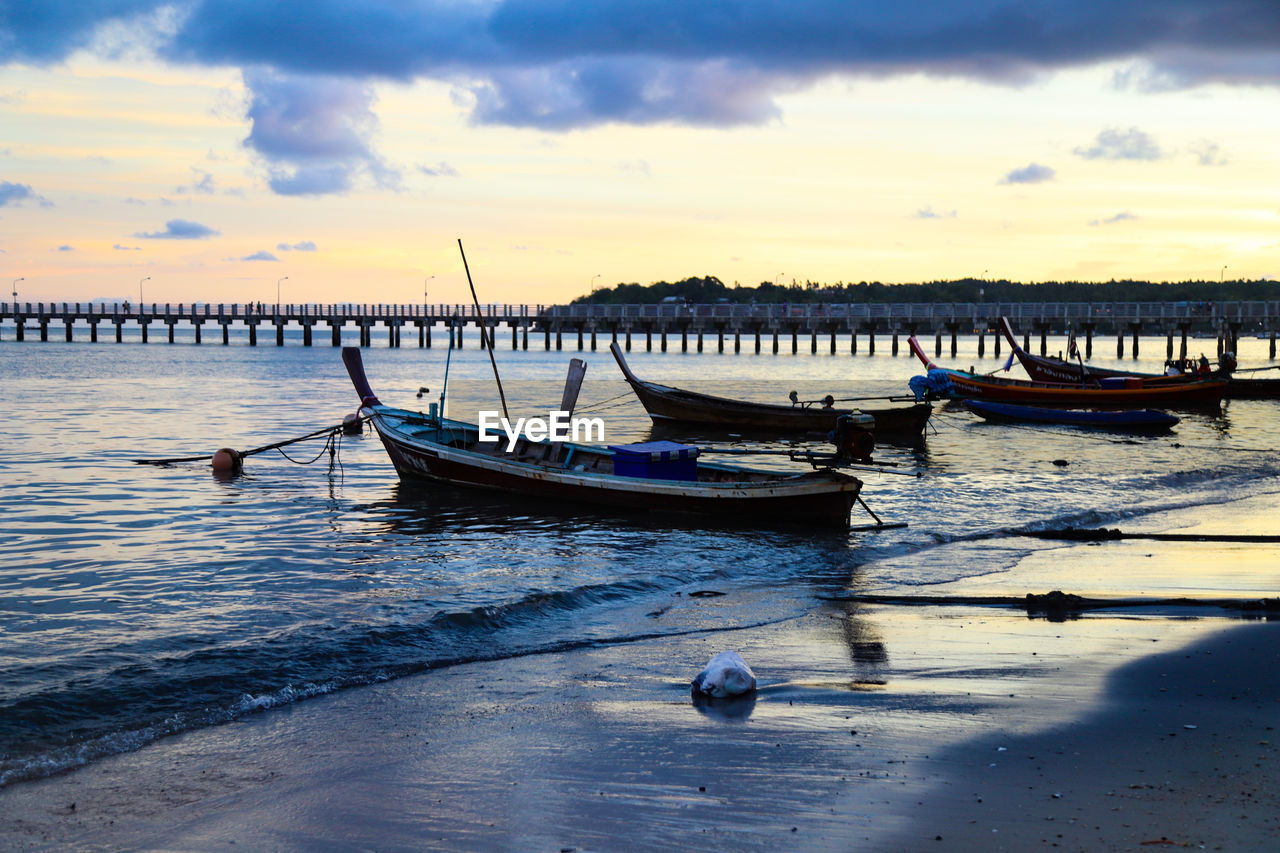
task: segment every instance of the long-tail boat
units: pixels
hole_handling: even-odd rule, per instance
[[[668,441],[606,447],[563,441],[537,441],[521,435],[513,441],[504,435],[495,441],[482,441],[479,426],[442,417],[434,403],[427,413],[392,408],[380,402],[368,384],[358,347],[343,348],[343,360],[360,400],[361,412],[369,417],[401,479],[429,481],[486,490],[496,495],[522,495],[580,506],[710,516],[733,523],[797,524],[842,529],[849,528],[851,508],[859,498],[862,480],[827,466],[789,474],[700,461],[697,448]]]
[[[1166,430],[1180,422],[1178,417],[1157,409],[1075,409],[1005,403],[976,399],[967,399],[962,402],[966,408],[983,418],[992,421],[1042,424],[1116,430]]]
[[[907,341],[913,352],[932,374],[937,371],[949,380],[954,396],[1035,405],[1113,408],[1158,406],[1176,408],[1218,408],[1227,386],[1226,379],[1211,379],[1187,381],[1176,383],[1148,383],[1141,377],[1104,377],[1091,384],[1077,384],[1029,381],[986,375],[940,367],[929,358],[915,337],[911,336]]]
[[[1053,357],[1036,355],[1028,352],[1018,344],[1016,335],[1007,318],[1001,317],[999,321],[1000,331],[1009,344],[1013,354],[1031,379],[1037,381],[1068,383],[1079,383],[1117,377],[1138,377],[1149,383],[1159,384],[1197,381],[1207,378],[1228,380],[1226,396],[1233,398],[1280,398],[1280,378],[1266,378],[1238,375],[1242,373],[1253,373],[1276,368],[1239,369],[1233,356],[1224,353],[1215,367],[1204,361],[1205,369],[1190,359],[1179,359],[1168,363],[1173,373],[1157,374],[1113,368],[1103,368]]]
[[[613,342],[610,349],[626,379],[652,420],[779,433],[830,432],[841,416],[870,416],[864,423],[874,434],[876,441],[883,443],[916,443],[921,440],[932,410],[932,404],[915,402],[897,406],[879,406],[854,409],[836,408],[832,405],[805,405],[797,401],[790,405],[760,403],[715,396],[663,385],[639,379],[630,368],[618,344]],[[910,396],[896,399],[911,400]]]

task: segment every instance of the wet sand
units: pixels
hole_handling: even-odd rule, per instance
[[[1280,776],[1275,763],[1280,704],[1280,623],[1251,621],[1216,610],[1100,612],[1057,623],[1015,609],[961,605],[926,607],[829,602],[798,619],[734,630],[695,633],[463,666],[345,692],[181,736],[62,775],[0,790],[0,847],[6,849],[275,850],[854,850],[1126,850],[1184,846],[1243,851],[1280,847]],[[692,703],[687,683],[713,653],[736,648],[754,668],[761,686],[755,698],[705,707]],[[653,620],[679,620],[684,610],[714,611],[722,600],[681,597]],[[1105,558],[1106,549],[1074,546],[1058,551],[1058,561],[1079,566]]]

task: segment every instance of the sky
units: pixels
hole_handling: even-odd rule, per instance
[[[0,4],[0,281],[22,301],[303,302],[461,303],[471,299],[457,244],[461,239],[482,302],[555,304],[612,284],[716,276],[728,284],[939,280],[1255,280],[1280,275],[1280,8],[1273,0],[496,0],[3,0]]]

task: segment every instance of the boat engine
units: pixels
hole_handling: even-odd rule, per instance
[[[874,448],[874,433],[859,423],[857,416],[845,414],[838,417],[831,438],[836,447],[836,457],[838,461],[866,463],[871,462],[871,455]]]

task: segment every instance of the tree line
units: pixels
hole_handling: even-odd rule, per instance
[[[817,303],[1091,302],[1206,302],[1280,300],[1280,282],[1270,280],[1213,282],[1209,281],[1158,282],[1127,280],[1100,282],[1073,281],[1024,283],[1005,280],[962,279],[916,283],[842,282],[831,284],[807,281],[782,284],[766,281],[755,286],[727,285],[715,276],[694,276],[675,282],[660,281],[649,284],[620,283],[574,299],[572,304],[654,304],[669,301],[683,301],[694,304],[726,303],[751,304]]]

